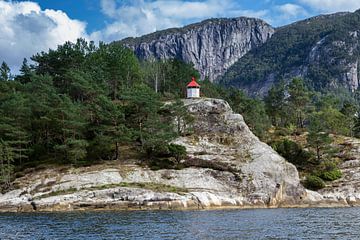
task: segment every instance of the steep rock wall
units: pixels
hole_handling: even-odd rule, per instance
[[[221,75],[233,64],[250,50],[260,46],[270,38],[275,31],[270,25],[259,19],[241,17],[230,19],[212,19],[177,29],[171,29],[158,32],[138,38],[128,38],[118,42],[131,48],[140,59],[147,59],[151,58],[162,59],[169,59],[176,58],[184,61],[193,63],[195,68],[200,72],[202,79],[208,76],[210,80],[214,80]]]

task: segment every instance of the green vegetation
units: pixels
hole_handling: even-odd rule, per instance
[[[306,188],[313,190],[317,190],[321,189],[325,187],[325,185],[324,181],[320,178],[316,176],[312,175],[308,175],[310,176],[307,176],[305,181],[304,184]]]
[[[320,174],[320,178],[327,181],[333,181],[342,177],[342,174],[340,170],[338,169],[333,169],[335,170],[325,171]]]
[[[0,186],[3,186],[4,188],[9,187],[12,175],[14,170],[13,161],[13,155],[11,151],[11,149],[7,144],[2,141],[0,141],[0,168],[1,166],[0,173]]]
[[[186,148],[170,143],[176,137],[191,134],[191,124],[194,119],[186,110],[180,98],[184,97],[187,84],[193,76],[199,79],[199,74],[192,65],[176,60],[139,62],[132,51],[118,44],[106,44],[100,43],[98,47],[80,38],[76,43],[67,42],[55,49],[33,55],[31,66],[25,58],[18,76],[12,76],[7,64],[3,62],[0,68],[0,126],[1,170],[0,183],[7,186],[14,177],[16,171],[45,164],[56,164],[89,165],[104,160],[126,160],[129,155],[120,149],[128,149],[137,153],[136,158],[156,169],[165,168],[182,168],[181,160],[186,157]],[[242,113],[249,124],[260,136],[269,124],[264,106],[260,100],[251,99],[235,88],[228,91],[206,80],[201,82],[203,96],[224,98],[229,101],[236,111]]]
[[[344,161],[351,159],[351,157],[345,154],[338,154],[344,150],[344,148],[339,141],[339,136],[359,136],[359,119],[358,115],[359,107],[359,102],[356,95],[339,93],[335,94],[330,92],[326,93],[321,93],[309,90],[305,85],[302,79],[295,78],[287,85],[281,81],[272,87],[267,95],[264,99],[266,112],[269,116],[273,127],[267,131],[264,139],[282,156],[297,167],[301,176],[309,176],[305,182],[305,185],[312,189],[319,189],[325,186],[323,181],[333,181],[342,177],[341,172],[337,166]]]
[[[133,146],[147,158],[154,158],[158,147],[171,148],[171,155],[178,159],[184,157],[183,149],[168,145],[171,140],[183,133],[184,126],[191,121],[181,101],[177,102],[169,108],[164,108],[163,100],[173,100],[183,97],[183,91],[186,84],[192,76],[200,76],[191,65],[175,60],[152,63],[140,63],[130,50],[118,45],[108,45],[100,43],[99,47],[80,39],[75,43],[67,42],[56,49],[36,54],[32,58],[34,64],[30,66],[25,58],[19,76],[10,76],[10,70],[6,63],[1,64],[0,93],[0,120],[1,160],[3,164],[1,182],[8,182],[13,168],[19,169],[44,163],[57,164],[90,164],[100,160],[122,159],[121,146]],[[149,69],[153,65],[158,66],[159,84],[154,88]],[[172,113],[176,116],[179,123],[177,132],[172,119]]]
[[[151,183],[136,183],[121,182],[123,183],[101,185],[90,187],[79,189],[85,191],[100,190],[114,188],[120,187],[137,188],[146,189],[151,190],[157,192],[167,192],[180,193],[184,193],[188,192],[188,190],[184,188],[174,187],[176,186],[171,186],[163,184]],[[73,188],[68,188],[70,189],[54,191],[47,194],[44,194],[34,199],[41,199],[49,197],[62,195],[71,194],[76,192],[80,190]]]
[[[293,141],[286,139],[282,139],[284,140],[279,140],[273,143],[272,146],[278,153],[290,162],[294,164],[299,168],[300,168],[309,164],[309,162],[313,157],[312,153],[304,150],[300,145]]]
[[[195,159],[187,159],[185,147],[170,143],[176,137],[192,134],[191,124],[194,120],[180,100],[185,94],[185,87],[192,76],[199,77],[198,72],[190,65],[177,60],[139,62],[131,51],[117,44],[101,44],[97,47],[80,39],[75,43],[66,43],[55,50],[39,53],[32,57],[34,64],[29,66],[25,58],[19,76],[12,76],[5,62],[0,69],[0,161],[1,169],[0,183],[5,186],[9,185],[14,175],[14,171],[43,164],[56,164],[89,165],[102,160],[128,160],[124,149],[137,152],[136,159],[155,170],[164,168],[177,169],[193,166],[217,169],[228,169],[220,164],[205,163]],[[250,98],[240,90],[233,88],[225,89],[206,80],[200,82],[202,89],[202,96],[226,99],[235,112],[241,113],[252,131],[263,140],[268,142],[283,156],[298,167],[302,175],[312,175],[329,182],[342,176],[336,165],[340,162],[334,153],[338,150],[333,146],[332,135],[360,136],[360,118],[355,116],[358,111],[359,101],[357,95],[345,94],[321,93],[310,90],[302,79],[296,78],[287,84],[281,80],[272,87],[264,100]],[[313,178],[310,182],[316,182]]]
[[[359,57],[360,49],[357,43],[358,39],[356,32],[360,23],[360,11],[353,13],[342,13],[320,16],[312,18],[282,27],[277,29],[273,36],[262,46],[252,50],[232,66],[221,79],[221,83],[227,86],[249,87],[256,85],[263,86],[265,81],[272,79],[279,83],[281,79],[289,80],[292,76],[296,76],[300,74],[304,77],[307,86],[317,91],[323,91],[337,88],[345,85],[342,81],[345,72],[348,68],[348,63],[355,63]],[[255,95],[259,93],[251,93]]]

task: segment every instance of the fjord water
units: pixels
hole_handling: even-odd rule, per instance
[[[192,211],[143,211],[121,212],[84,212],[72,213],[0,214],[0,239],[135,239],[360,239],[360,208],[334,208],[312,209],[268,209],[246,210]]]

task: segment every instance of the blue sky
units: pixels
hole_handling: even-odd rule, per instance
[[[179,27],[209,18],[220,17],[235,17],[244,16],[261,18],[276,27],[316,15],[344,11],[353,11],[360,8],[360,0],[38,0],[20,1],[0,0],[0,61],[5,61],[16,71],[24,57],[29,57],[40,51],[45,51],[67,41],[75,41],[79,36],[89,40],[109,42],[131,36],[140,36],[158,30],[174,27]]]

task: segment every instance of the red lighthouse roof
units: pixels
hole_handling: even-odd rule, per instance
[[[196,82],[194,77],[192,77],[192,81],[186,86],[189,87],[200,87],[200,85]]]

